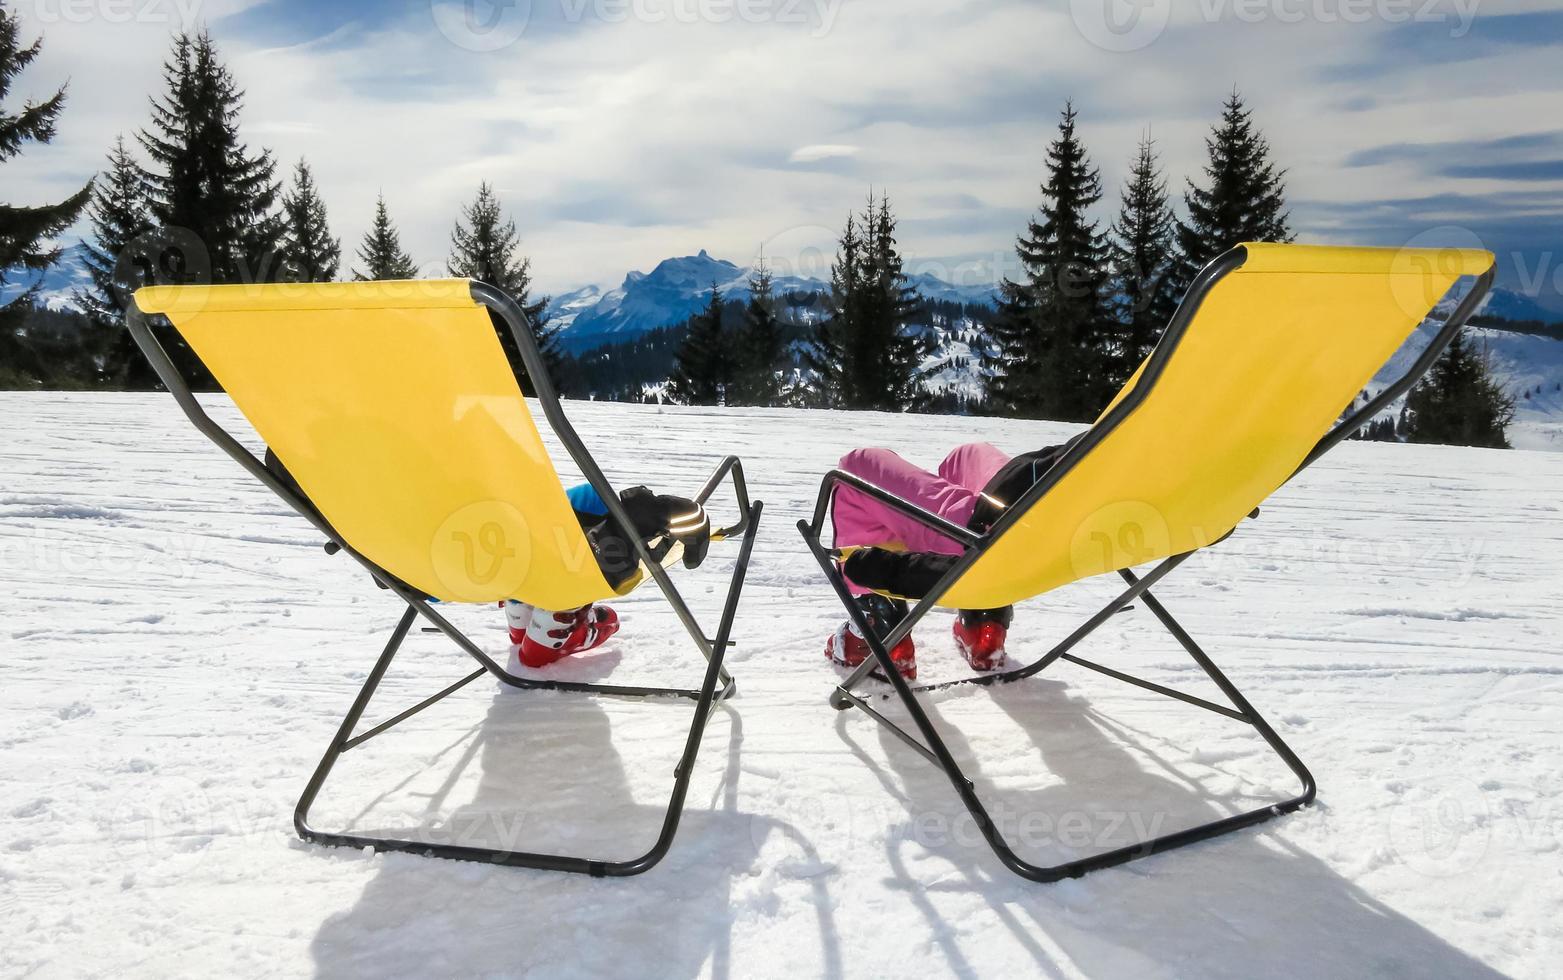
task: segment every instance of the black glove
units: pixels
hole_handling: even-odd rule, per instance
[[[983,535],[988,532],[1007,509],[1007,506],[996,498],[984,492],[979,494],[974,507],[972,516],[968,522],[968,529]]]
[[[621,499],[638,535],[650,544],[654,558],[660,561],[676,542],[683,545],[683,565],[693,570],[702,564],[709,548],[711,525],[708,515],[701,505],[691,500],[669,495],[655,495],[643,485],[621,492]]]
[[[886,592],[896,596],[911,599],[919,599],[928,594],[958,560],[957,556],[925,552],[900,553],[878,548],[866,548],[854,552],[844,561],[843,569],[848,578],[861,587]]]

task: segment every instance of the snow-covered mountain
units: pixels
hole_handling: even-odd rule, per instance
[[[548,305],[553,325],[561,329],[561,340],[567,349],[579,351],[611,341],[629,339],[654,328],[679,323],[708,304],[713,284],[729,299],[747,301],[754,269],[713,257],[704,249],[696,255],[664,259],[648,273],[633,271],[627,274],[619,287],[605,292],[593,285],[558,295]],[[927,273],[911,277],[911,283],[926,297],[965,303],[991,303],[995,292],[993,285],[955,286]],[[824,291],[829,284],[818,278],[777,274],[773,286],[776,293]]]
[[[1489,353],[1495,375],[1506,390],[1515,397],[1517,421],[1555,421],[1563,419],[1563,341],[1548,337],[1490,328],[1468,327],[1466,338]],[[1415,336],[1394,355],[1369,386],[1369,394],[1376,393],[1403,375],[1439,329],[1441,322],[1435,318],[1423,322],[1418,328]]]
[[[1531,297],[1521,292],[1502,287],[1494,287],[1480,310],[1481,315],[1496,317],[1514,321],[1563,322],[1563,317],[1556,312],[1543,306]],[[1469,281],[1461,281],[1434,309],[1441,315],[1451,312],[1455,306],[1469,291],[1473,283]]]
[[[5,275],[6,282],[0,285],[0,305],[9,302],[32,284],[39,283],[39,300],[46,306],[56,309],[74,308],[74,293],[90,284],[89,272],[83,262],[84,246],[79,243],[63,249],[58,261],[40,275],[22,270],[8,270]]]

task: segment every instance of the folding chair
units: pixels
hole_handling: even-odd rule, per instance
[[[1315,799],[1316,786],[1307,768],[1150,590],[1195,552],[1224,540],[1265,498],[1404,394],[1423,376],[1485,297],[1493,282],[1493,255],[1483,251],[1343,248],[1246,243],[1218,257],[1197,276],[1156,348],[1098,420],[986,534],[973,533],[844,471],[831,471],[823,479],[812,519],[798,522],[801,534],[874,654],[842,680],[830,698],[834,708],[860,708],[944,771],[994,852],[1015,874],[1049,883],[1213,837],[1295,810]],[[1081,579],[1114,571],[1127,588],[1035,662],[1018,669],[952,682],[987,685],[1029,678],[1062,660],[1253,726],[1301,782],[1303,792],[1288,800],[1052,867],[1022,860],[1007,843],[915,695],[947,684],[913,688],[893,667],[888,652],[934,607],[987,609],[1007,606]],[[870,630],[837,565],[847,550],[829,549],[821,541],[836,488],[851,487],[951,539],[963,549],[950,568],[881,640]],[[1145,605],[1230,701],[1224,705],[1143,679],[1070,653],[1081,640],[1136,601]],[[1378,371],[1461,275],[1479,278],[1405,375],[1355,411],[1342,416]],[[915,724],[916,734],[897,726],[855,690],[870,674],[888,681]],[[1130,569],[1161,559],[1142,576]]]
[[[713,531],[713,540],[743,536],[716,633],[707,635],[646,543],[630,531],[640,568],[618,590],[610,586],[572,509],[498,339],[498,323],[511,331],[547,422],[621,527],[635,527],[609,483],[566,417],[519,304],[498,289],[465,280],[245,286],[161,286],[139,289],[128,317],[129,331],[194,426],[325,534],[327,553],[346,552],[407,607],[304,791],[294,814],[298,835],[311,842],[621,877],[646,871],[664,857],[675,834],[705,725],[716,703],[735,693],[723,663],[762,505],[750,502],[740,460],[724,458],[694,496],[702,504],[730,477],[741,514],[735,525]],[[678,697],[696,702],[660,835],[651,849],[634,860],[617,861],[321,831],[308,825],[308,812],[338,757],[463,688],[486,673],[515,688],[579,692],[625,698]],[[630,591],[647,576],[655,581],[708,663],[699,689],[625,686],[557,681],[513,675],[458,629],[430,599],[484,604],[514,598],[546,610],[567,610]],[[481,666],[449,687],[355,735],[359,721],[414,622],[421,616]],[[196,358],[207,367],[282,463],[291,481],[282,479],[207,415],[148,322],[153,313],[165,317]]]

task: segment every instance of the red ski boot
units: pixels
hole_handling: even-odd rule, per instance
[[[534,611],[521,639],[519,655],[521,663],[530,668],[541,668],[568,656],[595,649],[617,633],[620,624],[617,614],[609,607],[595,604],[563,612]]]
[[[854,668],[863,663],[871,654],[869,644],[857,630],[855,622],[849,620],[837,629],[827,640],[825,656],[838,665]],[[904,604],[872,593],[855,599],[865,611],[865,617],[877,636],[883,637],[906,612]],[[909,634],[891,649],[890,656],[899,673],[907,680],[916,680],[915,648],[912,638]]]
[[[973,669],[984,672],[998,670],[1004,661],[1006,654],[1004,649],[1008,628],[1013,618],[1013,607],[1006,607],[996,610],[961,610],[956,619],[953,630],[957,647]]]

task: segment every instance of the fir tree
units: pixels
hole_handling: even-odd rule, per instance
[[[523,308],[530,323],[534,340],[551,377],[557,377],[562,361],[555,332],[547,328],[547,297],[531,300],[530,258],[517,256],[519,241],[514,221],[504,217],[500,200],[487,182],[483,182],[472,204],[464,207],[452,233],[452,248],[447,264],[450,275],[485,282],[507,293]],[[499,336],[512,366],[527,393],[531,393],[530,383],[513,338],[505,326],[499,325]]]
[[[783,367],[785,348],[777,315],[772,276],[768,267],[762,258],[749,282],[750,296],[737,340],[735,385],[729,404],[769,406],[779,404],[782,393],[778,373]]]
[[[1119,216],[1112,229],[1110,245],[1113,280],[1119,305],[1118,318],[1123,328],[1118,345],[1118,354],[1113,386],[1120,387],[1148,355],[1177,308],[1179,299],[1171,282],[1175,255],[1172,236],[1173,218],[1168,202],[1167,184],[1159,173],[1154,143],[1148,137],[1141,142],[1127,182],[1123,190]]]
[[[836,407],[901,412],[923,403],[921,363],[928,352],[928,342],[913,335],[907,328],[923,307],[920,296],[907,283],[896,237],[897,224],[887,195],[876,201],[871,197],[862,215],[848,217],[831,275],[831,315],[820,324],[806,358],[807,365],[818,375],[823,403]]]
[[[1454,338],[1426,377],[1408,395],[1401,421],[1401,431],[1407,442],[1502,448],[1510,448],[1505,429],[1514,419],[1514,398],[1503,391],[1493,376],[1486,351],[1473,349],[1459,333]]]
[[[88,215],[92,231],[91,239],[82,241],[83,262],[89,272],[90,284],[73,295],[77,306],[98,322],[120,323],[130,292],[143,284],[128,274],[131,270],[122,268],[118,277],[115,270],[127,246],[151,228],[141,169],[127,148],[123,137],[118,137],[108,157],[109,170],[96,181]]]
[[[1003,282],[997,315],[991,329],[999,355],[988,393],[993,408],[1008,414],[1074,421],[1091,419],[1103,408],[1113,389],[1114,324],[1108,297],[1108,244],[1089,212],[1103,197],[1099,171],[1092,166],[1076,133],[1077,112],[1071,104],[1065,104],[1057,138],[1050,147],[1039,219],[1032,219],[1016,248],[1026,276],[1022,282]]]
[[[340,259],[340,241],[330,235],[325,205],[320,196],[307,162],[301,158],[295,168],[293,186],[282,201],[285,223],[285,236],[283,246],[284,275],[289,280],[299,282],[328,282],[336,280]]]
[[[54,138],[56,120],[64,108],[66,91],[63,86],[42,102],[27,101],[14,111],[5,105],[17,76],[35,60],[41,50],[41,38],[23,46],[18,16],[0,6],[0,164],[19,155],[27,143],[47,144]],[[0,288],[19,271],[25,280],[48,268],[58,259],[60,250],[48,242],[72,223],[87,206],[94,186],[90,183],[60,203],[31,206],[0,203]],[[7,374],[6,383],[19,384],[48,377],[52,371],[26,341],[24,321],[32,309],[38,283],[29,281],[28,286],[0,306],[0,372]]]
[[[706,309],[690,318],[686,335],[677,353],[675,367],[668,384],[668,394],[677,401],[689,405],[720,405],[735,376],[735,367],[731,344],[723,325],[723,298],[714,282]]]
[[[243,97],[228,69],[221,63],[208,33],[178,35],[174,39],[172,53],[164,65],[164,94],[152,100],[152,123],[137,136],[150,161],[143,173],[151,218],[157,229],[136,258],[142,276],[161,284],[267,282],[279,275],[284,225],[276,209],[280,190],[272,157],[266,150],[251,151],[239,136],[239,120]],[[214,380],[179,333],[154,321],[152,329],[180,373],[194,389],[216,387]]]
[[[88,315],[102,351],[101,379],[128,388],[151,388],[157,381],[149,363],[141,356],[124,325],[125,308],[134,290],[147,283],[141,269],[126,252],[129,246],[151,229],[142,172],[122,137],[118,137],[110,153],[108,172],[97,182],[88,214],[92,231],[91,239],[82,242],[83,262],[89,274],[90,284],[73,295],[78,307]]]
[[[1209,158],[1204,168],[1206,186],[1198,186],[1190,179],[1184,198],[1189,220],[1177,222],[1176,235],[1179,253],[1176,280],[1177,292],[1180,297],[1202,267],[1219,255],[1241,242],[1288,242],[1292,240],[1285,203],[1284,170],[1278,170],[1272,161],[1269,143],[1255,127],[1239,93],[1235,90],[1224,105],[1221,120],[1206,140]]]
[[[185,33],[176,36],[171,57],[164,65],[165,94],[152,102],[153,124],[138,136],[152,163],[145,173],[154,221],[165,228],[186,229],[200,244],[205,256],[187,256],[181,269],[159,269],[159,276],[170,281],[209,281],[217,283],[264,282],[277,278],[285,225],[276,210],[280,189],[271,155],[264,149],[252,152],[239,136],[243,94],[222,62],[209,35],[204,31],[193,37]]]
[[[401,280],[417,278],[418,268],[410,255],[402,249],[398,232],[391,220],[382,193],[377,200],[375,217],[370,231],[366,233],[356,254],[363,268],[354,270],[354,278],[360,280]]]

